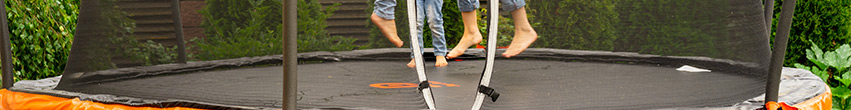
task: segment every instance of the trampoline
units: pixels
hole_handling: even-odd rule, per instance
[[[0,108],[47,109],[125,108],[132,109],[322,109],[422,109],[461,110],[473,108],[490,109],[760,109],[766,102],[766,82],[772,82],[769,73],[770,54],[764,13],[761,0],[715,0],[674,3],[665,6],[686,10],[672,10],[646,7],[659,5],[626,0],[617,2],[652,14],[650,16],[621,14],[640,18],[613,23],[618,27],[621,39],[587,44],[593,46],[621,42],[607,49],[583,49],[578,46],[534,46],[518,56],[510,58],[497,58],[492,55],[504,52],[496,48],[480,49],[468,49],[464,55],[451,61],[448,67],[422,66],[433,64],[435,52],[430,49],[386,48],[364,49],[348,51],[319,51],[294,53],[292,41],[283,55],[247,55],[234,58],[145,65],[131,60],[135,54],[122,53],[135,47],[125,45],[129,34],[149,32],[125,27],[148,26],[144,25],[129,26],[153,18],[167,16],[135,17],[125,14],[133,11],[121,11],[124,6],[146,7],[132,4],[115,5],[113,0],[81,0],[80,16],[70,58],[62,76],[36,80],[19,81],[6,90],[0,90]],[[808,109],[830,108],[831,95],[827,86],[817,77],[805,70],[782,67],[777,101]],[[693,29],[695,33],[661,34],[653,31],[672,27]],[[418,59],[418,68],[409,68],[403,65],[411,59],[411,51],[425,51]],[[689,72],[676,70],[686,65],[708,70],[710,72]],[[487,42],[496,42],[496,25],[491,22]],[[292,69],[297,69],[297,86],[293,87],[285,78],[293,73]],[[664,16],[669,13],[700,11],[709,10],[701,14],[674,16]],[[554,33],[565,27],[543,27],[539,33]],[[571,41],[585,38],[570,39],[572,35],[543,36],[539,39],[566,38]],[[243,49],[249,52],[262,51],[266,45]],[[499,11],[489,11],[490,21],[495,21]],[[680,43],[654,42],[654,40],[673,39]],[[782,26],[788,35],[788,22],[781,22]],[[294,36],[295,29],[288,29],[286,36]],[[647,1],[647,3],[664,3],[668,1]],[[489,4],[489,9],[495,9],[497,5]],[[487,47],[496,47],[496,43],[489,43]],[[781,28],[777,36],[784,36]],[[541,39],[538,44],[549,42]],[[252,38],[258,36],[234,36]],[[530,3],[529,7],[540,6]],[[558,43],[577,43],[566,41]],[[489,95],[480,99],[475,97]],[[498,97],[491,93],[500,93]]]
[[[485,101],[481,109],[753,109],[762,108],[765,79],[756,75],[742,74],[734,71],[745,71],[746,64],[704,58],[672,57],[621,52],[586,51],[542,48],[531,48],[517,58],[501,59],[495,63],[495,71],[492,87],[502,94],[497,101]],[[298,109],[334,108],[353,109],[427,109],[421,95],[417,94],[415,70],[402,66],[408,59],[399,56],[406,56],[410,50],[399,48],[387,48],[353,51],[299,53],[299,60],[305,63],[299,64],[299,92]],[[464,60],[450,62],[451,66],[443,68],[426,67],[433,88],[437,109],[469,109],[476,94],[476,88],[482,69],[484,50],[474,48],[464,56]],[[815,76],[805,70],[785,68],[783,75],[781,102],[796,104],[808,101],[823,101],[826,85]],[[677,67],[686,62],[699,63],[709,65],[730,66],[728,70],[721,70],[704,73],[695,73],[676,71]],[[430,55],[427,50],[425,56]]]

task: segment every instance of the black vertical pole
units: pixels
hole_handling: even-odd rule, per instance
[[[175,35],[177,43],[178,48],[177,51],[178,55],[177,62],[180,63],[186,63],[186,52],[184,38],[183,34],[181,17],[180,12],[180,0],[172,0],[172,8],[173,22],[175,29]]]
[[[283,16],[283,22],[284,26],[283,35],[284,40],[283,44],[284,48],[283,54],[284,78],[283,76],[284,82],[283,83],[284,89],[283,93],[284,97],[284,103],[283,110],[296,110],[297,74],[297,46],[296,42],[297,30],[297,0],[285,0],[282,2]]]
[[[777,28],[773,50],[771,58],[771,62],[769,68],[768,80],[766,89],[766,93],[765,102],[778,100],[779,87],[781,72],[785,56],[788,38],[790,34],[791,22],[792,22],[795,6],[797,0],[784,0],[782,4],[781,14]]]
[[[772,23],[773,19],[774,12],[773,14],[774,8],[774,0],[764,0],[764,10],[766,26],[768,28],[766,28],[769,36],[768,36],[770,39],[770,35],[773,22]]]
[[[11,54],[11,49],[10,38],[9,34],[8,21],[5,6],[5,0],[0,0],[1,5],[0,6],[0,12],[2,12],[2,14],[0,14],[0,36],[2,36],[2,38],[0,38],[0,57],[2,57],[2,59],[0,59],[0,63],[2,63],[2,77],[2,88],[8,88],[12,87],[14,82],[14,78],[13,74],[14,72],[12,62],[13,62]]]

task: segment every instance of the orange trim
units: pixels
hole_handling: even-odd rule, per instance
[[[403,88],[416,88],[420,86],[418,84],[410,83],[375,83],[369,85],[370,87],[386,89]],[[460,85],[452,84],[448,83],[444,83],[435,81],[429,81],[430,87],[443,87],[439,85],[443,85],[447,87],[460,87]]]
[[[793,105],[795,107],[800,109],[798,110],[831,110],[832,108],[832,94],[830,88],[826,84],[826,92],[823,93],[815,97],[803,102]]]
[[[770,101],[766,103],[766,106],[767,110],[799,110],[799,108],[790,106],[784,102],[777,103],[773,101]],[[780,109],[781,108],[783,109]]]
[[[105,104],[96,102],[88,101],[83,101],[77,98],[71,99],[56,97],[47,95],[33,94],[19,92],[15,92],[4,89],[0,90],[0,110],[203,110],[201,109],[178,107],[163,108],[147,107],[137,107],[129,106],[118,104]]]

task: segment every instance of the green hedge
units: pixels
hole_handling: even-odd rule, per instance
[[[298,37],[297,41],[298,45],[297,52],[326,51],[335,51],[352,50],[359,47],[353,44],[357,39],[339,36],[332,36],[324,29],[327,27],[326,20],[334,14],[332,13],[338,9],[335,7],[341,5],[338,3],[322,8],[322,5],[316,0],[298,0],[298,25]]]
[[[191,53],[190,55],[193,60],[212,60],[253,56],[257,56],[277,54],[281,54],[283,49],[282,42],[282,9],[281,0],[249,0],[245,1],[225,0],[206,0],[206,7],[198,12],[204,16],[201,26],[204,30],[206,38],[192,39],[195,44],[190,48],[197,53]]]
[[[810,40],[817,44],[820,49],[827,50],[833,50],[839,47],[839,45],[851,43],[851,1],[847,0],[798,0],[796,4],[791,31],[789,38],[787,50],[785,58],[784,66],[793,66],[794,63],[800,63],[809,66],[814,65],[806,59],[805,50],[810,47]],[[778,20],[782,6],[782,0],[775,0],[774,19],[772,32],[776,31]],[[777,33],[772,33],[772,45],[774,36]]]
[[[540,37],[532,47],[558,48],[562,48],[590,50],[614,50],[614,40],[616,39],[615,24],[619,21],[615,6],[615,0],[536,0],[528,2],[528,14],[538,16],[531,19],[531,22],[541,24],[538,26],[534,26]]]
[[[79,0],[6,0],[5,4],[8,17],[8,21],[10,32],[10,38],[12,45],[12,49],[13,63],[16,71],[15,76],[15,80],[25,80],[45,78],[60,75],[64,69],[66,60],[69,53],[76,26],[77,18],[79,14]]]

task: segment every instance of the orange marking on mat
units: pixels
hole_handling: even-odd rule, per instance
[[[448,87],[460,87],[460,85],[452,84],[448,83],[444,83],[435,81],[429,81],[430,84],[434,85],[435,84],[444,85]]]
[[[369,85],[370,87],[386,89],[401,88],[417,88],[418,86],[418,84],[410,83],[374,83],[376,84],[371,84]],[[430,87],[444,87],[442,86],[451,87],[460,87],[460,85],[452,84],[448,83],[444,83],[435,81],[429,81],[430,85]]]
[[[377,83],[375,84],[370,84],[370,87],[381,88],[387,89],[392,88],[415,88],[419,86],[417,84],[409,83]]]

